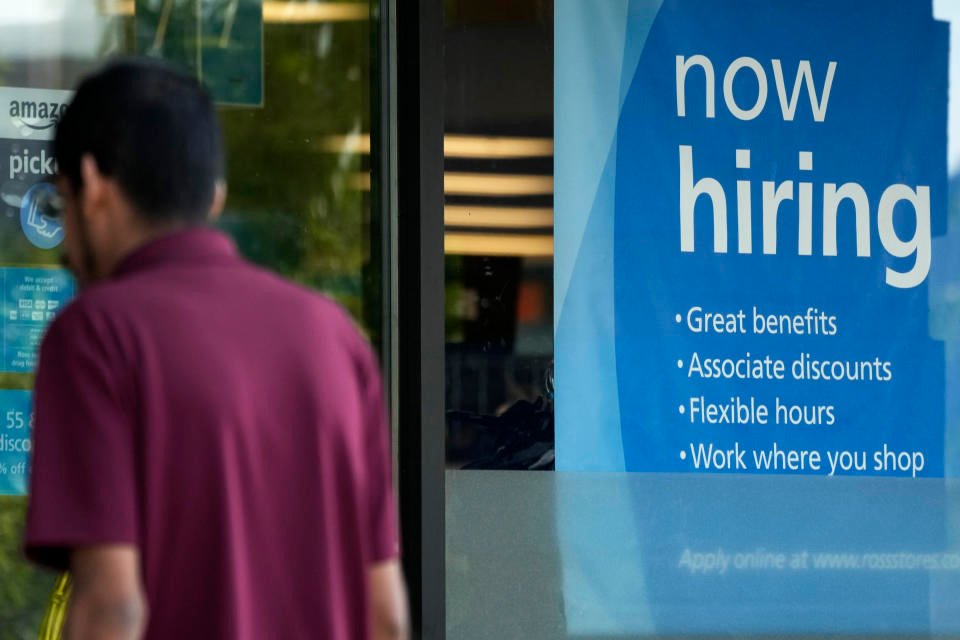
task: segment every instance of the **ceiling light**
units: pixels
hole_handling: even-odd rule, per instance
[[[369,134],[358,134],[334,135],[325,136],[320,142],[320,148],[324,151],[329,153],[346,154],[369,154],[371,149],[371,143]]]
[[[445,253],[453,255],[515,256],[526,257],[548,257],[553,255],[553,235],[490,234],[479,234],[455,232],[446,232],[445,237]]]
[[[101,14],[111,16],[131,16],[135,15],[135,0],[99,0],[98,5],[98,9]]]
[[[358,2],[285,2],[278,0],[265,0],[262,7],[264,23],[301,24],[343,21],[367,20],[370,16],[370,9],[368,3]],[[106,15],[131,17],[135,15],[135,0],[99,0],[99,11]]]
[[[339,21],[346,21],[367,20],[370,16],[370,8],[367,3],[355,2],[286,2],[266,0],[263,4],[263,14],[264,22],[271,23],[313,23]]]
[[[529,138],[494,136],[480,136],[456,134],[449,134],[444,137],[444,156],[455,158],[498,159],[541,157],[550,157],[553,153],[553,141],[549,138]],[[320,146],[323,151],[331,153],[370,153],[370,141],[369,134],[326,135],[321,141]]]
[[[477,206],[461,205],[447,205],[444,210],[444,222],[446,226],[459,227],[502,228],[547,228],[553,226],[553,210],[549,208]]]
[[[367,172],[358,172],[351,175],[348,183],[351,188],[358,191],[370,191],[372,182],[371,174],[368,170]]]
[[[449,134],[444,137],[444,155],[449,157],[466,158],[488,158],[492,159],[538,157],[549,157],[553,155],[553,140],[549,138],[515,137],[501,137]]]
[[[518,197],[523,196],[548,196],[553,194],[553,176],[479,173],[463,173],[449,172],[444,174],[444,189],[446,194],[457,195]],[[369,190],[371,186],[371,177],[369,172],[359,172],[351,176],[350,183],[351,187],[358,190]]]
[[[444,193],[455,195],[516,196],[553,195],[553,176],[535,175],[447,172],[444,176]]]

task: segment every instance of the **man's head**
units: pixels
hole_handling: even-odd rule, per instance
[[[115,61],[87,78],[79,86],[75,96],[58,124],[54,146],[58,170],[58,186],[65,201],[65,260],[82,285],[106,277],[125,255],[159,234],[205,222],[218,214],[224,201],[223,156],[221,137],[212,101],[206,91],[196,81],[153,62],[141,60]]]

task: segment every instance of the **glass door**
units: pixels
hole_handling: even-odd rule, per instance
[[[322,290],[348,309],[381,353],[382,263],[379,214],[372,205],[370,147],[373,50],[369,2],[290,2],[283,0],[35,0],[29,3],[4,3],[0,8],[0,259],[3,360],[0,373],[0,640],[34,637],[55,576],[31,568],[22,560],[21,539],[27,500],[33,374],[36,348],[45,326],[75,293],[70,277],[58,267],[62,229],[42,215],[48,177],[55,171],[49,147],[57,118],[79,79],[114,55],[138,54],[159,57],[203,78],[219,105],[228,159],[229,200],[221,223],[249,259],[310,287]]]

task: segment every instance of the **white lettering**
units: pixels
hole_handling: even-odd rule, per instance
[[[788,102],[782,67],[780,60],[774,58],[772,62],[775,84],[783,115],[784,121],[793,121],[798,104],[801,84],[805,82],[815,122],[821,122],[825,120],[830,94],[837,66],[835,61],[829,62],[824,85],[819,98],[816,93],[810,61],[806,60],[800,61],[791,96]]]
[[[923,282],[928,274],[931,260],[930,197],[928,186],[920,186],[915,190],[903,184],[893,184],[884,191],[879,204],[877,218],[879,236],[884,249],[892,256],[901,258],[914,255],[915,259],[913,267],[908,272],[899,272],[889,267],[886,270],[886,283],[898,288],[912,288]],[[915,228],[912,238],[906,240],[899,237],[894,226],[894,209],[899,202],[907,202],[913,205]]]
[[[766,103],[768,91],[766,74],[758,61],[749,57],[739,57],[728,68],[724,77],[724,98],[728,109],[732,115],[741,120],[753,120],[761,113]],[[737,104],[733,92],[733,85],[736,74],[743,68],[750,69],[756,77],[758,85],[758,94],[754,105],[749,109],[744,110]]]
[[[686,100],[685,93],[687,73],[691,67],[698,66],[703,69],[705,78],[705,92],[706,98],[705,113],[707,118],[715,118],[715,79],[713,65],[705,55],[695,55],[688,59],[678,55],[676,59],[676,74],[677,112],[679,117],[686,117]]]
[[[762,214],[763,218],[762,228],[763,232],[763,254],[777,254],[777,222],[780,206],[782,202],[793,199],[793,181],[788,180],[777,186],[773,181],[766,181],[762,182],[763,196]]]
[[[868,198],[862,186],[856,183],[845,183],[838,189],[835,183],[825,183],[824,188],[824,199],[823,254],[827,256],[837,256],[837,222],[839,206],[843,200],[848,200],[853,204],[856,228],[856,247],[857,255],[861,257],[869,257],[871,252],[870,243],[870,210]]]
[[[712,203],[714,222],[714,253],[727,253],[727,227],[726,198],[723,188],[717,180],[712,178],[703,178],[694,183],[692,154],[693,150],[691,146],[681,145],[679,149],[680,169],[680,206],[681,252],[694,252],[694,213],[696,201],[703,195],[707,195]]]

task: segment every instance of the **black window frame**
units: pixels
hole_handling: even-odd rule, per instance
[[[439,0],[382,0],[379,5],[378,38],[379,128],[383,134],[374,143],[375,165],[380,173],[379,205],[384,217],[384,255],[393,256],[394,274],[387,259],[384,283],[393,283],[384,306],[385,327],[396,361],[386,358],[396,422],[395,441],[404,571],[409,593],[412,637],[427,640],[445,638],[445,440],[443,154],[443,3]]]

